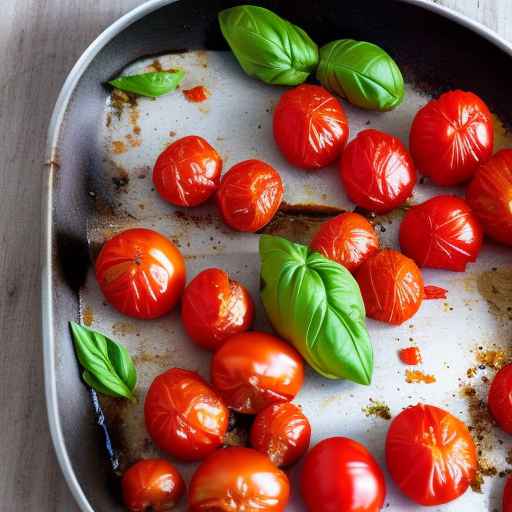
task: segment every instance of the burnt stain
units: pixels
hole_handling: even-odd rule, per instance
[[[57,266],[64,281],[70,289],[77,293],[85,283],[90,262],[89,251],[87,240],[78,237],[74,234],[63,231],[57,231],[56,238]]]
[[[504,320],[512,320],[512,266],[493,269],[489,271],[482,272],[477,278],[477,287],[479,292],[486,300],[489,306],[489,311],[498,318]]]

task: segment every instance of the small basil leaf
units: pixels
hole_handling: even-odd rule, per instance
[[[158,97],[168,93],[174,91],[183,79],[185,75],[184,70],[179,69],[171,71],[166,71],[150,72],[141,74],[122,76],[109,82],[109,84],[118,89],[128,92],[134,93],[141,96],[154,97]]]
[[[318,47],[302,29],[285,20],[268,9],[251,5],[242,5],[221,11],[218,16],[220,27],[224,36],[243,69],[249,76],[256,77],[269,84],[286,85],[296,85],[304,82],[310,73],[314,71],[318,62]]]
[[[404,84],[403,77],[395,61],[379,46],[367,42],[343,39],[329,43],[320,49],[320,61],[317,71],[316,76],[323,86],[345,98],[351,103],[365,109],[384,111],[392,109],[401,103],[404,95]]]

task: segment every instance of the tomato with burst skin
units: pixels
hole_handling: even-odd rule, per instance
[[[489,160],[478,168],[475,175],[466,192],[467,201],[482,224],[485,232],[490,238],[505,245],[512,246],[512,149],[505,149],[498,152]]]
[[[489,391],[488,402],[489,409],[491,413],[501,429],[507,433],[512,434],[512,363],[501,369],[496,375],[493,380]]]
[[[503,493],[502,504],[503,509],[502,512],[512,512],[512,476],[508,476],[504,489]]]
[[[200,460],[222,445],[225,434],[227,430],[229,413],[221,398],[197,373],[177,368],[172,368],[156,377],[148,390],[144,405],[144,414],[147,431],[157,446],[164,451],[184,460]]]
[[[350,272],[354,272],[362,263],[367,258],[378,250],[379,246],[379,239],[372,225],[363,216],[356,213],[347,212],[339,215],[323,223],[310,244],[311,249],[320,253],[326,257],[339,263],[347,268]]]
[[[464,493],[475,478],[477,466],[477,458],[476,447],[469,431],[463,422],[448,412],[431,405],[419,404],[403,410],[392,422],[386,438],[386,459],[388,468],[395,483],[404,494],[416,503],[426,506],[440,505],[456,499]]]
[[[172,242],[159,233],[148,229],[137,228],[124,231],[108,240],[103,246],[96,261],[95,270],[98,283],[107,301],[122,313],[132,317],[143,319],[153,319],[168,313],[178,302],[185,284],[185,262],[180,252]]]
[[[122,481],[123,504],[132,512],[153,511],[158,512],[172,509],[180,501],[185,489],[184,481],[176,468],[164,459],[143,459],[133,465],[123,474]]]
[[[368,450],[362,445],[356,441],[345,437],[332,437],[324,440],[317,444],[306,456],[303,468],[300,477],[300,490],[309,512],[378,512],[383,506],[386,494],[386,486],[384,476],[378,464]]]
[[[290,495],[289,483],[286,474],[273,465],[268,458],[255,450],[241,447],[233,447],[219,450],[212,454],[198,467],[191,480],[188,498],[190,512],[205,512],[209,511],[222,512],[280,512],[284,511]]]
[[[399,355],[400,359],[404,364],[414,366],[419,364],[422,362],[422,358],[420,350],[418,347],[407,347],[399,351]]]
[[[483,240],[483,230],[478,220],[464,200],[456,197],[443,195],[435,197],[419,205],[412,207],[406,214],[400,226],[400,246],[403,253],[414,260],[419,266],[464,272],[467,264],[476,260],[481,248]]]
[[[236,281],[230,279],[226,272],[217,268],[211,268],[200,272],[189,284],[183,293],[181,315],[183,324],[187,333],[193,341],[202,347],[211,350],[216,350],[229,336],[248,330],[252,324],[254,308],[252,300],[246,288]]]
[[[264,227],[273,217],[279,208],[283,197],[284,189],[280,174],[272,167],[261,160],[247,160],[234,165],[223,177],[217,195],[217,203],[224,222],[233,229],[245,232],[254,232]]]
[[[213,356],[211,368],[212,382],[228,406],[241,413],[248,414],[256,414],[265,407],[273,403],[286,402],[292,400],[299,391],[303,383],[304,371],[302,359],[296,351],[287,343],[271,335],[260,332],[247,332],[231,336]]]
[[[314,170],[327,166],[337,159],[345,146],[349,133],[347,117],[338,100],[323,87],[309,84],[303,84],[283,93],[275,109],[273,121],[274,138],[281,152],[291,164],[304,169]]]
[[[485,103],[476,95],[470,92],[455,90],[441,95],[438,99],[434,99],[418,111],[413,121],[410,134],[410,152],[419,171],[430,178],[436,184],[442,186],[453,186],[469,180],[473,175],[479,163],[488,160],[492,155],[494,140],[494,128],[491,114]]]
[[[416,181],[416,172],[411,157],[399,139],[386,133],[372,129],[368,129],[359,133],[347,146],[340,161],[340,169],[341,181],[350,200],[360,207],[379,214],[387,213],[405,202],[412,194]]]

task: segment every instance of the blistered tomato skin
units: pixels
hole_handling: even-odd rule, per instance
[[[157,446],[164,451],[180,459],[189,461],[200,460],[221,446],[227,429],[229,413],[221,398],[197,373],[177,368],[172,368],[156,377],[149,389],[145,399],[144,412],[146,427],[149,434]]]
[[[103,294],[108,302],[123,314],[140,319],[153,319],[168,313],[178,302],[185,284],[185,262],[180,252],[172,242],[159,233],[148,229],[137,228],[124,231],[108,240],[103,246],[96,261],[95,268],[96,278]]]
[[[153,172],[153,181],[158,192],[165,200],[177,206],[193,207],[203,203],[211,197],[219,186],[222,167],[222,159],[216,151],[204,138],[192,135],[180,139],[174,142],[160,154],[155,164]]]
[[[489,409],[491,413],[501,429],[507,433],[512,434],[512,365],[510,364],[501,369],[496,375],[493,380],[489,391],[488,402]]]
[[[275,109],[273,121],[274,138],[281,152],[291,164],[306,170],[314,170],[327,166],[337,159],[345,146],[349,134],[348,121],[344,111],[337,99],[322,86],[303,84],[283,93]]]
[[[280,174],[273,168],[261,160],[247,160],[234,165],[223,177],[217,195],[217,203],[224,222],[232,229],[245,232],[255,232],[264,227],[273,217],[279,208],[283,197],[284,189]]]
[[[311,249],[320,253],[326,257],[339,263],[347,268],[350,272],[354,272],[362,263],[367,258],[378,250],[379,246],[379,239],[373,227],[363,216],[356,213],[347,212],[339,215],[323,223],[312,241],[310,245]]]
[[[502,501],[502,505],[503,509],[502,512],[512,512],[512,476],[508,476],[504,489]]]
[[[416,181],[416,172],[411,157],[401,142],[398,138],[380,131],[372,129],[368,129],[361,132],[347,145],[340,161],[340,176],[346,192],[350,200],[360,207],[379,214],[384,214],[403,204],[412,194]]]
[[[463,494],[475,477],[477,466],[477,455],[474,442],[468,429],[459,419],[446,411],[430,405],[419,404],[402,411],[392,422],[386,438],[386,459],[388,468],[395,483],[404,494],[416,503],[426,506],[435,506],[450,502]]]
[[[492,154],[494,142],[494,130],[492,116],[486,104],[476,95],[470,92],[455,90],[446,93],[431,101],[417,112],[412,125],[410,135],[410,151],[419,172],[427,176],[438,186],[453,186],[468,181],[473,175],[479,163],[488,160]]]
[[[210,268],[199,273],[186,287],[183,295],[181,312],[182,322],[189,337],[201,347],[210,350],[216,350],[229,336],[248,330],[252,324],[254,309],[253,302],[246,288],[239,283],[230,279],[226,272],[217,268]]]
[[[444,195],[435,197],[419,205],[413,207],[406,213],[400,227],[400,246],[403,253],[414,260],[421,267],[425,267],[464,272],[468,263],[476,261],[483,242],[483,230],[477,218],[464,200],[451,196]]]

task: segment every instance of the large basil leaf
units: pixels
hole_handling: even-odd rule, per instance
[[[221,30],[224,36],[244,71],[248,74],[270,84],[285,85],[296,85],[304,82],[310,73],[314,71],[318,62],[318,47],[302,29],[283,19],[271,11],[264,8],[250,5],[242,5],[221,11],[218,16]]]
[[[349,379],[361,384],[370,384],[373,370],[373,351],[365,323],[365,310],[358,284],[347,269],[302,245],[293,243],[279,237],[263,235],[260,239],[261,273],[262,282],[261,299],[271,323],[280,336],[292,343],[312,367],[320,374],[331,379]]]
[[[366,109],[384,111],[392,109],[401,103],[404,95],[404,84],[403,77],[395,61],[379,46],[367,42],[343,39],[329,43],[320,49],[320,61],[316,75],[323,86],[345,98],[352,104]]]
[[[151,72],[134,75],[130,75],[122,76],[109,82],[109,84],[118,89],[136,94],[142,96],[153,97],[158,97],[168,93],[174,91],[183,79],[185,75],[184,71],[180,69],[170,71],[165,71]]]

